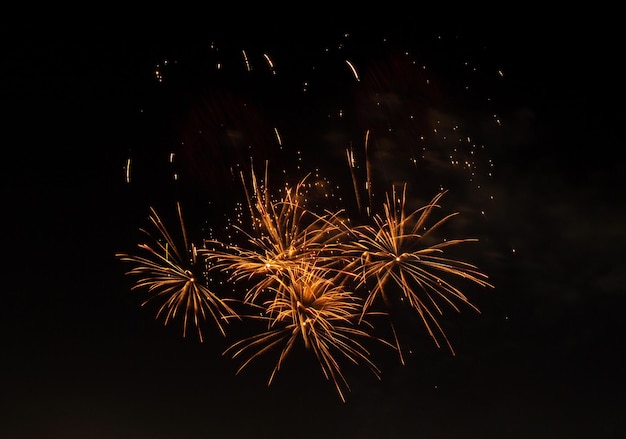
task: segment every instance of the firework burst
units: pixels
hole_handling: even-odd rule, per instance
[[[202,340],[199,320],[210,315],[225,336],[223,324],[233,317],[259,319],[268,323],[264,331],[231,344],[223,354],[243,360],[238,373],[263,354],[278,350],[278,359],[268,381],[268,386],[298,343],[314,354],[326,379],[332,381],[342,401],[349,386],[341,368],[342,361],[365,365],[380,379],[380,372],[363,341],[375,340],[397,350],[403,363],[402,351],[393,324],[394,344],[374,335],[374,327],[369,320],[373,315],[392,316],[398,296],[417,312],[430,335],[439,348],[441,337],[454,354],[452,347],[438,321],[444,303],[459,311],[458,303],[463,303],[473,309],[479,311],[449,278],[460,277],[482,286],[490,286],[486,275],[467,262],[444,256],[444,249],[477,239],[433,240],[434,232],[458,213],[449,214],[431,224],[431,215],[446,192],[439,192],[427,205],[412,211],[407,210],[406,185],[399,195],[394,186],[383,204],[383,214],[373,214],[368,224],[353,225],[342,210],[314,213],[306,205],[305,177],[294,186],[286,184],[280,198],[269,193],[267,166],[265,177],[260,181],[252,169],[249,185],[241,175],[251,217],[249,227],[231,225],[244,239],[241,244],[226,243],[217,239],[207,239],[201,249],[190,243],[187,237],[179,204],[178,213],[184,245],[183,253],[154,210],[149,218],[161,236],[151,245],[139,245],[150,257],[118,254],[119,259],[136,264],[128,273],[141,276],[133,288],[147,288],[152,295],[145,303],[157,297],[167,297],[156,316],[165,315],[165,324],[179,313],[183,314],[183,335],[190,321],[197,329]],[[253,314],[237,313],[222,299],[198,281],[198,273],[210,273],[221,275],[243,293],[240,301],[254,309]],[[386,306],[384,310],[374,310],[373,304],[380,298]]]
[[[344,391],[350,387],[341,370],[341,358],[356,364],[365,364],[380,378],[380,372],[370,357],[369,352],[359,340],[370,339],[389,344],[369,333],[373,327],[363,319],[362,298],[347,290],[345,280],[356,276],[343,268],[350,262],[341,252],[341,239],[345,235],[346,225],[341,210],[334,212],[315,213],[307,209],[305,187],[307,175],[294,186],[285,185],[282,197],[276,199],[269,193],[267,169],[261,182],[252,169],[249,190],[246,181],[242,176],[251,218],[249,229],[233,226],[246,240],[242,245],[226,245],[218,240],[207,240],[198,253],[207,259],[212,270],[228,273],[228,280],[246,291],[242,301],[261,313],[247,315],[268,322],[266,331],[236,342],[224,352],[235,358],[246,358],[239,370],[243,370],[252,360],[274,348],[279,350],[278,360],[270,376],[268,384],[272,383],[274,377],[295,345],[300,343],[315,356],[326,379],[332,381],[341,399],[345,401]]]
[[[286,186],[282,198],[275,199],[271,196],[268,185],[267,166],[263,185],[257,178],[255,172],[251,171],[250,191],[242,174],[242,182],[245,189],[251,220],[249,230],[239,226],[233,226],[236,231],[245,237],[245,241],[242,245],[226,244],[219,240],[207,240],[203,249],[198,250],[211,264],[211,269],[230,273],[229,280],[236,283],[247,280],[252,282],[243,300],[250,303],[256,302],[260,295],[271,287],[275,288],[282,272],[289,273],[311,263],[329,268],[338,262],[339,254],[332,249],[337,249],[337,243],[342,230],[341,211],[324,213],[320,215],[308,210],[304,203],[304,188],[307,176],[300,180],[294,187]]]
[[[188,242],[179,210],[184,247],[177,247],[154,210],[150,219],[161,236],[152,243],[138,245],[146,255],[117,254],[121,260],[135,264],[129,273],[141,277],[133,288],[146,288],[153,298],[166,299],[157,312],[166,322],[182,314],[184,335],[192,324],[199,330],[200,320],[210,317],[224,336],[224,323],[236,317],[263,321],[261,332],[230,344],[224,354],[242,361],[240,371],[262,355],[278,351],[278,359],[268,379],[270,384],[295,346],[302,346],[315,357],[325,377],[333,383],[343,401],[349,386],[340,366],[345,362],[365,365],[380,377],[364,340],[378,340],[403,354],[392,321],[401,306],[416,314],[437,347],[445,345],[455,354],[439,320],[446,306],[459,312],[462,306],[479,311],[461,289],[461,282],[492,288],[487,276],[475,266],[451,255],[455,248],[478,239],[439,239],[440,231],[458,212],[434,219],[447,187],[466,204],[460,209],[486,216],[484,206],[488,199],[484,184],[491,175],[492,161],[484,161],[483,129],[475,137],[472,127],[501,126],[495,111],[486,116],[467,108],[456,96],[474,92],[472,87],[455,88],[486,72],[464,58],[462,76],[447,83],[448,59],[429,67],[428,54],[396,49],[386,38],[373,46],[359,44],[347,33],[334,45],[313,56],[312,65],[277,57],[250,51],[223,52],[212,43],[205,54],[212,62],[167,62],[171,75],[158,68],[159,87],[187,92],[188,80],[173,81],[185,64],[199,68],[203,93],[189,101],[181,99],[188,120],[180,129],[179,155],[169,154],[174,184],[194,183],[194,195],[206,190],[223,200],[225,187],[242,180],[244,202],[236,202],[236,218],[226,215],[228,226],[206,237],[199,249]],[[271,159],[284,176],[309,172],[304,178],[270,191],[268,165],[262,178],[258,178],[252,165],[246,175],[244,160],[267,162]],[[374,335],[379,330],[370,323],[373,315],[381,315],[392,322],[393,344]],[[230,285],[235,299],[223,299],[208,287],[208,274]],[[406,198],[409,183],[437,195],[423,205]],[[331,174],[341,184],[318,184],[319,168]],[[345,201],[340,185],[353,187],[356,205]],[[243,312],[236,313],[227,304],[231,300],[239,301]],[[333,167],[348,156],[349,175],[342,166]],[[130,183],[130,157],[126,169],[126,181]],[[379,198],[378,187],[392,190]],[[491,109],[491,97],[480,105]]]
[[[203,340],[201,321],[211,318],[221,333],[225,336],[225,325],[229,318],[238,317],[237,313],[222,299],[207,287],[204,278],[204,265],[198,255],[196,246],[188,240],[180,206],[177,203],[178,215],[182,234],[183,248],[179,247],[155,210],[151,208],[150,222],[154,225],[159,235],[155,237],[147,231],[142,229],[152,242],[139,244],[138,248],[144,252],[145,256],[135,254],[119,253],[115,255],[122,261],[133,264],[133,268],[128,271],[128,275],[139,276],[132,289],[147,289],[149,296],[142,304],[142,306],[158,298],[164,300],[157,312],[157,318],[163,316],[166,325],[178,315],[182,315],[183,323],[183,337],[187,334],[188,327],[192,325],[196,328],[199,338]]]
[[[379,296],[387,306],[391,306],[392,295],[399,291],[403,300],[407,300],[410,306],[418,312],[428,332],[439,348],[439,338],[443,337],[450,350],[454,352],[437,319],[442,313],[441,303],[446,303],[459,312],[456,302],[461,302],[478,311],[463,293],[446,278],[451,276],[464,278],[481,286],[491,286],[487,281],[487,276],[470,263],[443,256],[444,249],[477,240],[472,238],[438,241],[433,244],[429,241],[433,232],[458,213],[449,214],[431,225],[427,225],[433,210],[440,207],[438,203],[447,191],[439,192],[427,205],[408,213],[406,207],[406,184],[400,196],[393,187],[384,204],[384,215],[373,215],[373,225],[359,225],[351,229],[348,234],[353,238],[342,243],[345,254],[353,256],[353,260],[344,270],[359,273],[359,287],[368,291],[363,308],[364,314]]]
[[[380,371],[371,359],[370,354],[362,341],[375,339],[393,347],[381,339],[376,338],[369,332],[373,327],[362,319],[362,299],[346,289],[345,285],[328,278],[328,271],[304,260],[287,267],[279,274],[272,274],[274,296],[264,303],[264,318],[269,323],[266,331],[236,342],[224,352],[235,358],[242,357],[246,358],[238,372],[244,369],[252,360],[274,348],[279,349],[278,359],[269,379],[268,386],[296,344],[301,342],[307,350],[313,353],[319,364],[326,379],[332,381],[341,399],[345,402],[344,391],[350,387],[342,372],[341,360],[347,360],[355,364],[365,364],[380,379]],[[360,329],[365,326],[368,330]]]

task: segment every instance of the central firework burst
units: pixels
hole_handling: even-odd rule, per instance
[[[268,288],[275,295],[263,303],[263,316],[259,318],[267,321],[267,330],[235,343],[226,350],[224,354],[232,354],[233,358],[248,355],[239,370],[246,367],[253,359],[273,348],[279,349],[278,360],[270,376],[268,386],[297,342],[302,342],[305,348],[314,354],[326,378],[333,382],[340,397],[345,402],[344,389],[349,389],[348,383],[341,370],[341,359],[348,360],[355,364],[365,364],[380,379],[380,371],[371,359],[369,351],[361,342],[368,340],[385,341],[374,337],[369,331],[374,327],[362,319],[362,299],[346,289],[344,285],[328,277],[328,271],[305,261],[288,265],[279,273],[270,274],[274,285]]]

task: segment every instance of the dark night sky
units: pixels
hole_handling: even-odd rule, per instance
[[[514,24],[453,26],[449,23],[414,26],[421,17],[372,14],[365,18],[338,16],[324,22],[321,14],[313,21],[209,18],[206,26],[192,25],[181,31],[180,21],[129,22],[119,26],[85,24],[45,29],[35,35],[28,24],[4,36],[0,92],[8,114],[3,115],[3,247],[5,255],[0,308],[1,378],[0,439],[295,437],[380,438],[615,438],[624,436],[623,310],[626,305],[624,256],[626,208],[623,199],[625,166],[620,112],[614,108],[620,97],[614,49],[618,43],[608,25],[592,31],[571,21],[522,19]],[[431,35],[458,36],[467,47],[486,45],[507,74],[497,96],[506,126],[488,142],[497,168],[490,186],[500,200],[492,211],[480,260],[496,286],[493,291],[474,291],[482,315],[464,312],[446,319],[457,356],[435,348],[425,336],[415,335],[415,356],[403,367],[393,358],[382,358],[383,378],[380,382],[359,370],[350,371],[353,388],[345,405],[312,364],[294,360],[268,389],[266,363],[235,376],[236,364],[220,356],[226,342],[217,334],[202,344],[181,337],[176,326],[163,327],[129,290],[131,283],[114,253],[133,248],[152,202],[168,205],[173,192],[157,176],[144,175],[132,188],[124,182],[123,165],[131,151],[137,162],[161,166],[154,156],[170,148],[163,122],[177,119],[177,93],[193,90],[193,83],[180,83],[164,92],[156,85],[153,70],[164,59],[197,60],[207,41],[214,40],[235,51],[243,46],[280,54],[298,66],[312,50],[334,40],[344,28],[357,36],[390,34],[415,50],[432,50]]]

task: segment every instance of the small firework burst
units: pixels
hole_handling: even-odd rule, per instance
[[[234,343],[225,352],[233,357],[248,356],[238,371],[243,370],[252,360],[276,347],[280,350],[277,362],[270,376],[268,386],[297,342],[302,342],[305,348],[313,353],[327,379],[332,381],[341,399],[345,402],[345,390],[350,388],[341,368],[341,360],[347,360],[355,364],[365,364],[380,379],[380,371],[370,358],[370,353],[361,340],[375,339],[387,344],[384,340],[375,338],[370,331],[373,327],[362,318],[362,299],[346,289],[344,285],[328,279],[328,271],[304,260],[285,268],[280,274],[276,273],[271,275],[275,283],[270,289],[276,294],[264,304],[264,318],[269,323],[266,331]]]
[[[437,316],[443,313],[440,303],[446,303],[459,312],[456,302],[461,302],[478,311],[463,293],[447,279],[450,275],[467,279],[481,286],[491,286],[487,281],[487,276],[473,265],[457,259],[445,257],[443,249],[476,240],[472,238],[438,241],[432,245],[428,240],[435,230],[458,213],[449,214],[430,226],[428,222],[434,209],[440,207],[438,203],[447,191],[440,192],[427,205],[408,213],[406,207],[406,184],[401,195],[397,194],[395,188],[387,196],[384,206],[384,215],[373,215],[373,224],[355,226],[348,232],[352,239],[342,242],[344,252],[353,256],[353,260],[344,270],[359,273],[359,286],[368,291],[363,309],[364,313],[378,297],[382,298],[387,307],[391,302],[391,295],[399,291],[402,300],[406,299],[411,307],[418,312],[428,332],[439,347],[439,336],[443,337],[451,351],[454,352],[438,321]]]
[[[182,234],[183,248],[179,247],[155,210],[151,208],[150,222],[154,225],[159,235],[155,237],[145,230],[141,230],[152,240],[150,244],[139,244],[138,248],[144,252],[145,256],[135,254],[119,253],[115,255],[122,261],[133,264],[133,268],[128,271],[128,275],[139,276],[132,289],[147,289],[150,296],[143,302],[142,306],[149,302],[158,298],[165,299],[157,311],[157,319],[163,315],[166,325],[179,314],[183,320],[183,337],[187,334],[188,326],[192,325],[196,328],[199,338],[203,339],[201,321],[210,317],[221,333],[225,335],[224,325],[229,318],[238,317],[235,311],[228,305],[226,300],[219,297],[207,287],[204,275],[204,265],[198,254],[196,246],[188,240],[187,233],[184,224],[180,204],[177,204],[179,220]]]
[[[211,263],[211,269],[230,273],[229,281],[236,282],[247,280],[253,281],[244,298],[244,302],[255,303],[262,292],[275,285],[280,273],[303,263],[313,263],[329,267],[337,256],[331,250],[335,245],[341,232],[340,212],[317,214],[307,209],[303,201],[303,188],[307,177],[302,178],[294,187],[286,186],[284,197],[274,200],[269,192],[267,168],[263,187],[252,169],[251,176],[252,192],[246,191],[251,218],[250,231],[238,226],[232,226],[245,237],[246,242],[241,245],[230,245],[214,239],[206,241],[204,248],[198,251]],[[246,182],[242,175],[242,183],[246,189]]]

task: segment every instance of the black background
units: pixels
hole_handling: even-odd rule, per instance
[[[0,316],[1,367],[0,430],[1,438],[203,438],[236,437],[615,438],[624,435],[623,317],[624,307],[624,172],[621,97],[615,33],[608,19],[577,13],[574,18],[521,16],[457,23],[427,19],[422,14],[370,13],[352,14],[294,13],[290,16],[209,13],[206,21],[165,14],[117,21],[104,14],[97,19],[33,21],[18,17],[23,24],[4,31],[1,82],[3,107],[2,238],[3,253]],[[464,313],[450,320],[450,334],[458,355],[435,349],[425,336],[408,364],[400,367],[395,358],[382,360],[382,381],[354,370],[348,402],[342,403],[314,365],[296,362],[268,389],[263,365],[236,376],[234,364],[220,355],[224,342],[217,334],[201,344],[192,338],[183,339],[175,327],[163,327],[129,290],[131,284],[114,253],[131,249],[147,217],[147,209],[167,188],[137,186],[129,190],[122,175],[129,150],[149,160],[152,144],[167,143],[158,137],[162,126],[151,126],[138,110],[157,108],[153,70],[166,56],[189,56],[213,38],[231,47],[270,48],[301,57],[345,29],[358,34],[393,34],[418,47],[433,34],[459,35],[468,45],[486,43],[507,71],[507,87],[500,92],[505,115],[528,114],[525,127],[495,148],[496,183],[502,197],[490,232],[493,240],[518,249],[515,256],[483,261],[497,288],[478,297],[482,315]]]

